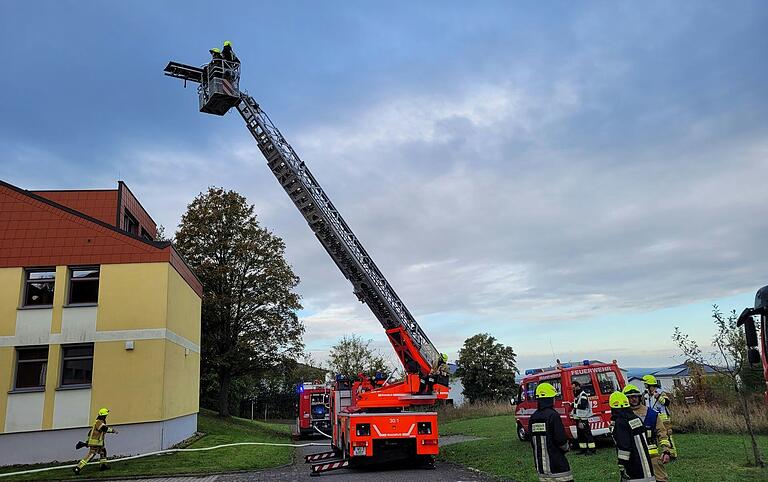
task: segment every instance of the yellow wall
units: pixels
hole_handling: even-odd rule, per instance
[[[166,341],[164,393],[164,402],[163,419],[169,419],[198,412],[199,405],[199,387],[200,375],[199,370],[200,358],[199,354],[191,351],[185,356],[185,348],[170,342]]]
[[[20,268],[0,268],[0,336],[12,336],[15,334],[16,318],[16,313],[17,309],[20,305],[23,270]]]
[[[93,412],[105,406],[111,410],[110,421],[116,424],[162,420],[163,406],[163,388],[166,340],[136,340],[134,350],[125,350],[125,341],[107,342],[99,342],[95,344],[91,407]]]
[[[53,422],[54,406],[56,389],[59,384],[61,353],[61,345],[49,345],[48,363],[47,367],[46,376],[45,394],[42,427],[44,429],[49,429],[53,428]]]
[[[4,432],[8,392],[12,387],[13,369],[13,365],[15,361],[15,352],[13,347],[0,347],[0,433]],[[13,319],[15,320],[15,315]]]
[[[54,295],[52,314],[51,333],[61,333],[63,307],[66,303],[69,282],[68,278],[69,274],[67,266],[57,266],[56,271]]]
[[[167,314],[168,273],[169,263],[139,263],[133,264],[101,265],[97,330],[102,331],[156,328],[164,328]]]
[[[201,299],[196,293],[170,264],[168,264],[168,297],[167,328],[177,334],[199,345],[200,341]]]

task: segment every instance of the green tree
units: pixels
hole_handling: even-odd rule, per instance
[[[175,237],[176,246],[203,284],[201,366],[202,388],[210,387],[216,391],[216,402],[220,416],[228,416],[230,412],[230,395],[242,377],[257,375],[277,366],[286,359],[296,358],[302,350],[303,325],[299,321],[295,311],[301,308],[299,297],[293,290],[300,281],[284,258],[284,241],[259,225],[252,205],[248,205],[244,197],[234,191],[213,187],[197,196],[187,208]]]
[[[732,388],[738,399],[741,413],[751,442],[755,464],[760,467],[764,467],[765,463],[756,439],[750,415],[750,403],[751,393],[749,387],[743,383],[741,376],[749,365],[745,338],[737,324],[738,316],[734,309],[726,316],[720,311],[717,305],[713,305],[712,317],[716,328],[716,332],[711,341],[716,350],[710,355],[705,355],[696,341],[676,327],[674,331],[673,338],[687,359],[689,364],[695,364],[701,366],[707,365],[713,368],[716,372],[729,380]]]
[[[371,347],[372,340],[365,341],[359,336],[354,333],[348,336],[344,335],[330,350],[328,365],[331,372],[335,374],[342,374],[347,376],[356,381],[360,372],[369,375],[379,372],[389,373],[392,369],[379,351]]]
[[[509,400],[516,392],[515,375],[519,372],[516,366],[516,355],[513,348],[497,342],[496,338],[489,334],[485,333],[473,336],[465,340],[463,347],[459,352],[457,364],[456,376],[461,378],[464,389],[463,393],[470,402]]]

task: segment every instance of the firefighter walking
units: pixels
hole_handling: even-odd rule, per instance
[[[628,398],[624,393],[617,391],[612,393],[609,399],[609,405],[611,409],[612,429],[612,436],[616,445],[618,466],[621,482],[656,482],[645,433],[645,428],[641,419],[635,415],[630,406]]]
[[[672,426],[670,409],[671,401],[668,395],[662,390],[657,380],[654,376],[649,374],[642,377],[645,385],[646,390],[643,394],[645,405],[659,413],[670,443],[670,455],[672,459],[676,459],[678,455],[677,450],[672,434]]]
[[[107,454],[105,446],[105,433],[111,433],[118,434],[117,430],[107,425],[106,419],[110,412],[107,408],[103,408],[98,411],[98,415],[91,430],[88,433],[88,438],[85,445],[89,448],[89,452],[78,464],[73,470],[75,474],[80,474],[81,471],[98,453],[99,459],[100,470],[107,470],[109,467],[106,462]]]
[[[569,463],[565,455],[569,448],[568,441],[560,415],[554,408],[554,401],[557,396],[557,392],[551,384],[545,382],[538,385],[535,391],[538,407],[536,411],[530,416],[528,431],[531,437],[534,459],[538,476],[540,482],[572,482],[573,478]]]
[[[646,436],[654,472],[657,481],[663,482],[669,481],[668,476],[664,465],[670,462],[670,445],[666,430],[662,421],[659,413],[643,404],[642,393],[635,385],[629,384],[622,391],[628,398],[631,407],[633,411],[643,422],[646,432]]]
[[[572,383],[575,398],[573,404],[573,411],[571,416],[576,422],[578,443],[581,455],[594,455],[596,452],[596,445],[590,427],[589,420],[593,415],[591,403],[588,393],[582,388],[579,382],[575,381]]]

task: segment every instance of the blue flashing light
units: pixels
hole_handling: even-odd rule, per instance
[[[303,384],[299,384],[297,387],[297,393],[302,394],[304,390],[304,388]]]
[[[571,368],[572,366],[572,364],[570,363],[563,363],[561,364],[562,368]]]
[[[590,360],[583,360],[583,365],[585,366],[589,366],[590,364]]]

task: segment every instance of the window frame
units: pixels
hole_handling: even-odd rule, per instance
[[[92,388],[93,379],[93,361],[95,353],[95,345],[92,341],[91,343],[79,343],[61,344],[61,361],[59,373],[58,388],[60,390]],[[64,381],[65,361],[80,360],[86,360],[91,359],[91,381],[87,383],[75,383],[65,384]],[[91,352],[90,356],[66,356],[66,350],[73,348],[83,348],[87,347],[91,348]]]
[[[616,391],[621,391],[621,380],[617,373],[609,370],[609,371],[596,372],[597,385],[597,389],[601,395],[609,395]],[[614,384],[614,388],[608,392],[604,392],[601,378],[601,376],[612,376]]]
[[[90,265],[88,266],[74,266],[68,267],[68,273],[67,280],[68,278],[67,291],[67,302],[66,306],[70,307],[94,306],[98,306],[98,297],[100,290],[100,265]],[[90,302],[81,302],[73,303],[71,299],[73,290],[72,291],[73,283],[78,283],[90,281],[94,281],[94,278],[87,278],[77,279],[73,277],[73,272],[82,270],[96,270],[99,276],[95,279],[97,282],[97,294],[96,301]]]
[[[50,349],[49,345],[32,345],[28,346],[15,346],[15,359],[12,388],[9,393],[40,392],[45,391],[46,387],[46,382],[48,371],[48,362],[50,355]],[[18,375],[20,364],[35,363],[39,363],[43,361],[41,378],[43,379],[42,385],[31,387],[18,387]],[[20,352],[24,351],[41,350],[46,349],[46,354],[44,359],[40,358],[28,360],[21,360],[20,356]]]
[[[137,218],[127,209],[124,209],[123,222],[123,230],[128,233],[138,237],[140,234],[140,224]],[[131,230],[132,225],[135,225],[135,232]]]
[[[55,297],[56,279],[56,266],[52,267],[24,268],[24,276],[23,280],[24,284],[22,292],[21,304],[21,308],[30,309],[44,309],[53,307],[54,299],[52,298],[50,304],[27,304],[27,297],[30,284],[41,283],[53,283],[53,297]],[[30,275],[34,273],[46,273],[49,272],[53,272],[53,278],[45,278],[41,280],[34,280],[30,279]]]
[[[574,382],[578,382],[586,393],[590,397],[596,396],[598,390],[595,386],[595,381],[593,377],[593,372],[589,372],[576,375],[571,375],[570,383],[571,385],[571,392],[575,398],[574,387],[573,389]],[[581,377],[588,377],[590,381],[589,385],[585,385],[581,380],[578,379]],[[586,389],[591,386],[591,393]]]

